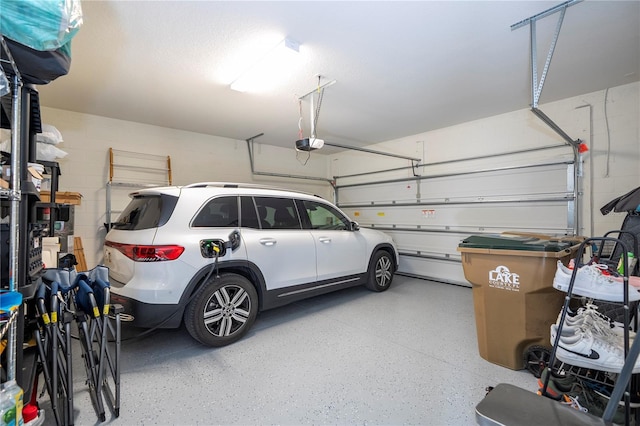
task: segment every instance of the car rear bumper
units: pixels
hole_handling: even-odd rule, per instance
[[[121,316],[123,322],[137,327],[146,328],[176,328],[180,326],[185,308],[178,304],[150,304],[138,301],[131,298],[113,293],[111,293],[111,303],[122,305],[124,310]]]

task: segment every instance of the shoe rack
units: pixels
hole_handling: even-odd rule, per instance
[[[561,370],[578,378],[601,384],[613,389],[602,418],[606,422],[611,422],[620,402],[624,402],[626,424],[629,424],[631,416],[631,395],[640,389],[633,373],[634,367],[640,351],[640,339],[635,339],[631,346],[629,330],[632,318],[637,325],[637,312],[632,315],[629,297],[629,275],[630,267],[627,252],[633,252],[638,257],[637,249],[638,245],[637,237],[627,231],[617,230],[608,232],[602,237],[588,238],[581,243],[576,253],[572,275],[566,294],[565,302],[561,311],[557,330],[548,364],[550,370],[557,373]],[[623,301],[600,299],[598,301],[621,304],[623,312],[624,338],[623,337],[624,364],[619,372],[613,373],[597,370],[589,366],[571,365],[559,361],[556,354],[567,316],[571,299],[581,297],[579,286],[574,293],[574,286],[578,269],[584,266],[581,261],[589,248],[595,260],[614,267],[621,261],[623,266]],[[627,244],[619,238],[610,237],[612,234],[631,234],[635,244],[632,251]],[[547,374],[540,394],[551,397],[547,392],[551,374]],[[610,255],[617,253],[623,253],[606,259],[605,246],[618,248],[610,251]],[[594,299],[589,299],[589,303],[593,303]],[[637,311],[637,301],[634,305]]]

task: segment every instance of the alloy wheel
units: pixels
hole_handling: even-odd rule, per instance
[[[251,300],[247,292],[239,286],[231,285],[227,285],[216,291],[209,299],[205,305],[203,315],[204,323],[209,333],[219,337],[224,337],[232,335],[243,327],[250,315],[251,309]]]
[[[376,264],[375,271],[376,280],[379,286],[385,287],[389,284],[392,278],[392,264],[391,259],[387,256],[381,256]]]

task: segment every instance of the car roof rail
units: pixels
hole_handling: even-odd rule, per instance
[[[183,186],[182,188],[205,188],[209,187],[228,188],[237,188],[258,189],[273,190],[280,191],[284,191],[298,193],[302,194],[311,195],[321,198],[320,196],[306,192],[297,190],[287,189],[279,187],[257,184],[243,183],[221,182],[200,182]]]
[[[283,190],[287,190],[271,186],[256,184],[243,183],[225,182],[199,182],[183,186],[183,188],[204,188],[208,187],[229,188],[253,188],[258,189]]]
[[[195,183],[182,186],[182,188],[195,188],[216,187],[225,187],[234,188],[238,187],[238,184],[231,183],[225,182],[197,182],[199,183]]]

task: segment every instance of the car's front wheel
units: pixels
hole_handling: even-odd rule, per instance
[[[258,297],[254,286],[245,278],[236,274],[221,274],[219,278],[213,278],[201,286],[185,310],[184,320],[186,328],[193,338],[205,345],[217,347],[231,344],[244,336],[255,320],[258,308]]]
[[[369,271],[369,275],[366,287],[373,291],[380,292],[388,289],[393,279],[394,271],[394,264],[391,256],[387,251],[381,250],[374,254],[371,260]]]

